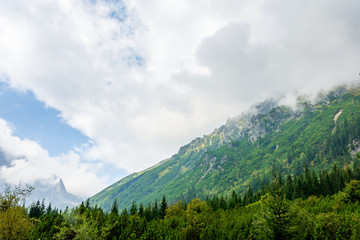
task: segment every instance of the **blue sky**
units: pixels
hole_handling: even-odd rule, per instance
[[[74,147],[81,147],[82,144],[87,144],[90,139],[82,134],[80,131],[71,127],[61,119],[60,112],[55,109],[48,107],[42,102],[37,99],[31,91],[20,91],[12,88],[6,83],[0,81],[0,117],[10,123],[14,129],[14,134],[22,139],[26,138],[37,142],[47,150],[51,156],[56,156],[74,149]]]
[[[83,134],[78,130],[68,125],[60,116],[60,112],[55,109],[50,107],[46,107],[45,103],[36,99],[34,95],[30,90],[22,91],[12,88],[5,82],[0,82],[0,117],[9,123],[13,130],[13,134],[22,139],[28,139],[36,142],[44,148],[49,153],[50,157],[55,157],[80,148],[84,145],[93,145],[91,139]],[[119,180],[124,177],[129,173],[123,169],[118,168],[113,164],[109,163],[105,163],[103,168],[99,169],[99,174],[107,176],[109,183]]]
[[[13,134],[21,139],[27,139],[36,142],[45,150],[49,153],[49,157],[54,157],[65,154],[71,151],[76,151],[84,146],[88,147],[94,144],[91,139],[83,134],[78,130],[70,126],[62,119],[58,110],[46,106],[44,102],[37,100],[34,94],[29,90],[23,91],[12,88],[7,82],[0,82],[0,118],[6,121],[13,131]],[[118,167],[111,163],[104,163],[102,167],[98,169],[98,174],[107,177],[109,183],[115,182],[128,174],[128,172]],[[3,152],[0,152],[3,159],[4,157]]]

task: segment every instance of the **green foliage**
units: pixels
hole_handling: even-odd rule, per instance
[[[26,188],[22,188],[20,185],[12,187],[8,185],[6,185],[4,192],[0,194],[0,239],[27,239],[32,227],[29,216],[27,215],[27,211],[24,204],[26,197],[30,194],[33,189],[31,186],[26,186]]]
[[[119,214],[118,207],[116,199],[115,199],[112,207],[110,213],[111,215],[116,216]]]
[[[254,192],[259,190],[263,184],[268,183],[271,176],[269,169],[276,167],[283,175],[297,176],[304,172],[304,165],[308,166],[308,172],[330,170],[334,164],[341,168],[346,165],[352,167],[358,168],[359,162],[358,158],[353,159],[355,145],[360,142],[360,96],[353,95],[352,91],[340,88],[322,97],[315,103],[303,100],[299,101],[299,109],[295,111],[285,106],[269,107],[267,112],[261,111],[256,115],[245,114],[238,118],[229,121],[209,135],[194,140],[189,144],[181,148],[177,154],[153,167],[141,172],[133,174],[108,187],[90,199],[91,205],[96,203],[106,211],[110,211],[114,199],[120,199],[119,208],[130,208],[133,201],[146,203],[153,202],[161,196],[166,195],[168,203],[174,203],[181,200],[188,202],[195,198],[205,199],[220,195],[225,198],[230,197],[233,191],[244,194],[248,191],[249,185]],[[293,198],[307,196],[303,195],[303,190],[295,183],[291,186],[297,189]],[[306,182],[311,192],[317,191],[319,187],[318,182]],[[337,192],[341,186],[336,186],[331,189],[331,194]],[[340,113],[339,117],[334,122],[334,116]],[[247,203],[253,200],[245,199]]]
[[[160,205],[159,214],[160,219],[164,219],[165,215],[166,215],[167,203],[166,198],[164,195],[163,197]]]
[[[346,186],[344,190],[344,200],[347,202],[360,202],[360,181],[358,180],[351,180],[350,182],[346,184]]]
[[[341,89],[327,95],[315,104],[303,100],[299,102],[301,111],[293,111],[285,107],[277,107],[230,121],[210,135],[198,138],[182,148],[170,159],[142,172],[133,174],[116,183],[74,209],[63,212],[39,202],[33,203],[28,210],[20,204],[28,192],[20,190],[13,192],[9,190],[0,195],[0,239],[182,239],[360,239],[360,172],[358,155],[355,150],[360,141],[360,95]],[[159,196],[164,196],[158,204]],[[10,220],[17,223],[9,225]]]
[[[29,217],[32,218],[36,218],[40,219],[45,213],[45,204],[44,199],[41,204],[40,201],[35,202],[37,203],[32,203],[29,210]]]
[[[358,200],[359,184],[360,172],[334,166],[331,171],[313,172],[305,168],[305,172],[298,176],[284,178],[280,172],[273,172],[273,179],[260,190],[255,192],[249,187],[247,192],[242,194],[232,192],[231,197],[218,196],[205,201],[195,198],[187,204],[182,201],[169,206],[164,195],[158,207],[157,201],[148,204],[146,208],[133,202],[129,213],[125,208],[120,214],[115,200],[111,211],[107,213],[100,208],[85,203],[76,208],[62,212],[49,207],[44,211],[45,206],[39,203],[32,204],[28,211],[17,211],[18,208],[10,207],[20,213],[17,223],[21,228],[21,238],[19,230],[16,237],[9,238],[3,237],[1,239],[118,239],[360,239],[360,204]],[[323,190],[322,179],[329,179],[324,184],[330,184],[339,186],[339,192],[334,193],[334,189]],[[29,220],[30,213],[34,214],[39,208],[42,213],[32,218],[32,224]],[[301,189],[303,198],[289,197],[296,196],[297,188]],[[317,181],[319,187],[312,189],[309,184]],[[2,228],[1,234],[6,234],[7,228]],[[23,219],[28,221],[29,225],[24,224]]]
[[[264,216],[265,220],[271,231],[271,235],[273,239],[288,239],[292,237],[289,233],[289,227],[290,217],[289,211],[290,205],[288,201],[285,196],[284,185],[279,181],[280,177],[278,173],[274,171],[273,174],[274,178],[273,182],[269,188],[269,193],[263,197],[262,202],[264,206]]]

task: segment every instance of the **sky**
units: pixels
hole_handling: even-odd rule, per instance
[[[83,196],[91,196],[110,184],[133,172],[140,171],[174,155],[179,148],[197,137],[209,133],[226,122],[229,117],[235,117],[256,103],[274,96],[283,96],[289,101],[299,94],[313,94],[340,84],[359,82],[360,60],[360,1],[354,0],[235,0],[122,0],[14,0],[10,1],[0,0],[0,180],[13,184],[24,183],[35,184],[39,182],[53,184],[61,177],[70,192]]]

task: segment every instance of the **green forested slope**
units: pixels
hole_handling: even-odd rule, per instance
[[[21,200],[31,189],[23,189],[19,186],[12,187],[8,186],[4,192],[0,192],[0,239],[95,239],[99,240],[114,239],[275,239],[360,239],[360,167],[354,168],[347,167],[339,169],[335,164],[331,171],[324,170],[317,173],[305,167],[305,172],[295,177],[287,176],[286,180],[276,169],[272,169],[272,180],[255,193],[250,189],[244,194],[238,195],[233,191],[230,197],[216,196],[205,201],[195,198],[188,202],[178,202],[169,206],[164,196],[160,203],[155,202],[147,205],[133,203],[129,209],[118,210],[116,200],[112,205],[111,209],[108,213],[96,206],[91,206],[89,201],[82,202],[80,206],[70,210],[61,211],[38,201],[26,209]]]
[[[237,118],[229,120],[226,124],[205,137],[195,139],[189,144],[181,148],[177,154],[151,168],[139,173],[135,173],[110,186],[89,199],[92,204],[96,203],[105,210],[109,210],[115,198],[120,208],[130,206],[133,201],[146,203],[155,201],[165,195],[170,203],[182,199],[202,198],[220,194],[228,194],[233,190],[239,193],[244,192],[250,185],[255,190],[264,182],[269,179],[269,169],[274,166],[284,174],[300,174],[305,164],[314,170],[330,168],[335,162],[338,166],[359,164],[351,156],[352,151],[359,147],[360,129],[360,104],[359,89],[351,89],[339,88],[325,96],[319,97],[315,104],[303,99],[298,101],[298,109],[294,110],[284,106],[276,106],[275,102],[264,102],[249,112]]]

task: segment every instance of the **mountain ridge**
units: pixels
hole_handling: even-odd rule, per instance
[[[201,138],[196,138],[186,145],[182,146],[176,154],[143,171],[132,174],[113,184],[89,199],[92,204],[97,204],[106,210],[110,208],[112,201],[116,198],[120,208],[128,207],[132,201],[141,202],[145,204],[166,195],[171,202],[187,197],[201,197],[228,192],[232,190],[242,192],[250,185],[257,186],[266,180],[267,169],[263,166],[270,167],[275,164],[280,165],[287,174],[298,174],[302,167],[305,158],[315,158],[308,161],[316,167],[319,163],[314,161],[318,158],[322,160],[324,156],[318,154],[322,141],[327,135],[322,132],[330,134],[329,129],[336,129],[337,123],[332,120],[343,104],[343,113],[338,116],[340,125],[343,121],[343,116],[348,117],[356,112],[353,105],[359,106],[358,88],[349,88],[341,87],[327,94],[319,95],[316,101],[312,102],[305,98],[298,98],[297,109],[293,109],[287,106],[280,106],[276,100],[268,100],[257,105],[247,112],[237,117],[228,119],[225,124]],[[301,145],[296,141],[302,137],[303,131],[309,131],[306,146],[301,153],[297,153],[288,143],[293,141],[296,146]],[[336,160],[342,165],[345,160]],[[312,145],[320,147],[312,150]],[[312,129],[312,125],[316,125],[316,129]],[[290,162],[289,158],[293,158],[294,162]],[[276,154],[278,159],[273,159]],[[318,133],[314,135],[311,131]],[[323,163],[328,167],[328,163]],[[334,163],[335,160],[328,162]],[[284,140],[285,137],[290,139]]]

